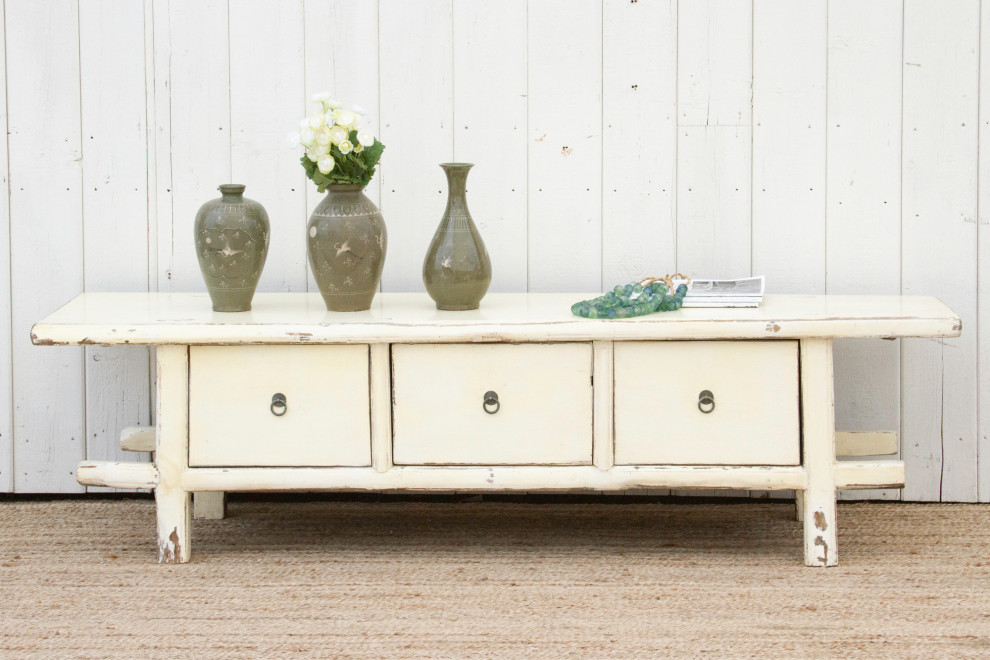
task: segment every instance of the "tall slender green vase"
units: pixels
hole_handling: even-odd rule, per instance
[[[448,198],[446,208],[428,250],[423,267],[423,277],[426,289],[440,310],[469,310],[478,308],[491,283],[492,273],[491,261],[484,243],[468,209],[466,198],[466,179],[472,163],[444,163],[439,166],[444,170],[448,183]]]
[[[269,218],[262,205],[243,196],[245,186],[241,184],[223,184],[218,187],[223,197],[204,203],[197,213],[194,226],[194,238],[197,255],[214,310],[218,312],[241,312],[249,310],[268,253],[270,230]]]

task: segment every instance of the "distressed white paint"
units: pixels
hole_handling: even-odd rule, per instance
[[[832,339],[805,339],[800,342],[801,366],[802,462],[807,474],[807,484],[801,498],[804,533],[805,564],[809,566],[835,566],[838,562],[836,523],[836,502],[835,453],[832,343]]]
[[[0,142],[0,219],[0,294],[0,492],[11,492],[14,486],[13,465],[13,388],[11,326],[11,258],[9,201],[10,203],[8,152],[7,139]],[[5,19],[3,9],[6,3],[0,2],[0,73],[6,81],[6,42],[4,24]],[[7,136],[7,90],[4,84],[0,89],[0,130]]]
[[[188,563],[191,554],[190,535],[192,509],[190,492],[181,485],[182,475],[188,471],[189,350],[184,346],[159,346],[157,350],[156,445],[155,464],[159,477],[155,487],[158,559],[160,563]]]
[[[551,320],[561,296],[553,294],[492,294],[505,303],[501,314],[485,311],[490,333],[459,336],[459,343],[437,343],[436,320],[416,321],[415,312],[434,308],[425,294],[381,294],[382,301],[396,301],[382,321],[350,324],[351,343],[318,344],[312,331],[326,322],[304,320],[314,294],[263,294],[274,309],[283,303],[279,324],[287,341],[274,345],[241,345],[231,336],[216,336],[208,346],[159,343],[155,465],[83,461],[78,470],[79,484],[156,488],[160,563],[188,562],[192,491],[220,493],[203,499],[202,517],[223,517],[222,493],[231,490],[618,490],[656,488],[802,490],[806,565],[836,564],[835,504],[837,488],[893,487],[903,484],[904,464],[854,461],[836,465],[831,329],[841,329],[850,319],[818,319],[800,343],[771,337],[760,341],[616,341],[600,334],[584,342],[568,341],[567,324]],[[33,330],[37,343],[51,343],[50,332],[72,325],[73,315],[100,314],[107,336],[121,335],[140,342],[136,327],[106,315],[107,302],[117,301],[116,314],[126,316],[139,306],[156,317],[146,325],[174,326],[159,307],[202,298],[201,294],[85,294]],[[808,303],[834,311],[869,304],[871,320],[884,323],[888,335],[905,322],[923,320],[932,333],[956,333],[956,316],[921,319],[911,311],[948,312],[934,299],[776,296],[779,311],[806,312]],[[707,324],[726,334],[763,311],[737,308]],[[662,340],[671,321],[640,321],[644,339]],[[499,338],[513,324],[545,340],[520,343]],[[219,331],[237,329],[248,313],[200,323]],[[693,393],[711,387],[715,406],[706,412]],[[400,332],[419,326],[426,340],[414,342]],[[588,322],[586,332],[630,325]],[[769,332],[780,332],[783,318],[765,323]],[[392,455],[380,453],[391,429]],[[384,332],[392,333],[380,341],[354,343]],[[663,420],[642,413],[659,409]],[[127,441],[147,432],[129,431]]]
[[[468,178],[468,202],[475,222],[483,237],[493,265],[493,277],[490,291],[525,291],[527,279],[527,251],[519,248],[527,243],[527,169],[522,165],[527,159],[527,54],[526,48],[506,47],[508,43],[525,44],[527,36],[527,2],[523,0],[504,0],[496,3],[485,0],[457,0],[453,5],[453,116],[453,157],[454,161],[476,163]],[[443,208],[437,205],[432,217],[438,222]]]
[[[82,158],[80,131],[80,89],[78,49],[78,8],[75,2],[67,0],[58,3],[8,2],[5,7],[6,33],[9,184],[11,302],[14,450],[14,491],[19,492],[79,492],[83,490],[74,480],[74,465],[85,456],[85,386],[83,350],[74,348],[45,353],[30,345],[29,328],[39,314],[44,314],[75,296],[83,287]]]
[[[216,520],[224,518],[226,513],[226,496],[224,492],[210,491],[193,493],[193,519],[199,519]]]
[[[3,113],[9,109],[9,159],[0,162],[0,177],[10,173],[9,212],[0,215],[0,284],[0,489],[76,490],[70,463],[110,455],[117,424],[126,425],[140,388],[119,403],[107,400],[105,383],[139,378],[138,359],[127,355],[98,365],[75,351],[28,353],[26,327],[86,287],[120,290],[204,291],[191,246],[192,215],[230,175],[262,178],[249,186],[273,214],[273,251],[261,288],[298,291],[302,226],[319,198],[282,140],[307,108],[309,94],[325,89],[370,109],[369,123],[385,134],[384,171],[367,190],[373,200],[392,174],[399,197],[382,207],[392,236],[384,289],[419,289],[421,258],[442,210],[445,184],[436,163],[456,157],[478,162],[469,184],[469,199],[495,262],[494,290],[592,291],[660,270],[766,272],[770,292],[815,293],[892,293],[907,291],[941,296],[950,283],[966,326],[961,342],[949,345],[944,379],[940,360],[905,355],[912,373],[900,374],[900,342],[836,342],[835,354],[837,425],[852,430],[901,428],[910,485],[905,498],[990,499],[989,443],[974,421],[990,387],[976,381],[976,364],[987,352],[976,314],[976,236],[930,234],[939,219],[962,211],[975,220],[977,101],[987,66],[977,67],[988,9],[974,0],[958,3],[918,2],[829,0],[826,44],[822,41],[822,0],[796,6],[771,0],[688,3],[663,0],[522,3],[301,0],[279,4],[145,0],[141,3],[5,0]],[[569,132],[601,151],[542,149],[533,121]],[[113,263],[97,245],[108,235],[107,254],[142,232],[148,257]],[[141,190],[97,183],[106,171],[118,181],[143,179],[144,209],[138,207]],[[145,143],[135,140],[139,120],[113,127],[113,118],[130,116],[143,106]],[[142,52],[105,64],[111,53],[131,52],[143,34],[144,81],[138,81]],[[826,154],[820,152],[820,120],[828,126]],[[828,192],[810,182],[825,168]],[[84,419],[102,435],[84,441]],[[51,218],[59,218],[60,234],[42,231]],[[112,29],[119,43],[90,37]],[[110,98],[97,115],[89,101]],[[104,214],[108,194],[118,203]]]
[[[908,295],[931,289],[944,291],[943,299],[959,314],[968,331],[955,340],[933,341],[905,340],[902,347],[902,440],[908,471],[905,499],[975,501],[977,497],[977,331],[976,324],[977,240],[977,160],[979,5],[977,0],[944,3],[933,0],[909,0],[905,3],[902,189],[902,292]],[[935,373],[942,377],[923,377]]]
[[[798,355],[796,341],[770,342],[620,342],[615,344],[615,462],[620,465],[647,464],[799,465]],[[701,403],[700,393],[710,391],[715,403],[711,409]]]
[[[990,223],[990,169],[990,149],[982,148],[979,152],[978,175],[978,210],[979,214],[978,231],[978,310],[977,329],[979,333],[978,342],[978,372],[979,376],[978,421],[978,460],[978,479],[979,501],[990,502],[990,269],[984,265],[990,263],[990,234],[986,228]],[[980,32],[979,131],[978,137],[980,141],[990,140],[990,2],[981,2]]]
[[[605,470],[611,469],[614,464],[614,342],[596,340],[593,344],[593,454],[593,464],[600,469]]]
[[[304,93],[303,49],[304,39],[304,9],[301,1],[272,3],[265,0],[238,0],[229,3],[228,14],[230,59],[237,64],[230,67],[230,181],[247,185],[245,196],[263,203],[273,225],[269,251],[258,289],[264,291],[306,291],[306,242],[305,225],[301,220],[306,214],[305,179],[298,161],[301,149],[293,155],[286,147],[286,135],[291,122],[281,118],[299,118],[304,116],[300,101]]]
[[[155,449],[155,427],[133,426],[122,429],[120,433],[120,448],[123,451],[138,452],[153,452]]]
[[[97,3],[80,3],[79,23],[80,52],[87,55],[80,60],[83,173],[82,202],[84,232],[84,288],[93,291],[107,290],[148,291],[149,270],[147,240],[149,229],[147,219],[147,130],[144,53],[144,6],[125,0],[108,0]],[[121,351],[95,346],[86,348],[86,457],[90,459],[121,460],[147,460],[143,457],[122,452],[117,441],[120,427],[136,424],[151,424],[149,350],[140,346]],[[109,245],[122,250],[117,258],[108,252]]]
[[[388,228],[389,248],[382,278],[382,289],[386,291],[424,291],[422,276],[423,259],[444,209],[446,197],[446,180],[438,163],[451,162],[453,155],[452,0],[382,0],[379,4],[379,41],[390,46],[379,50],[381,140],[386,146],[379,174],[382,188],[381,206]]]
[[[767,295],[759,308],[688,308],[619,322],[579,318],[571,314],[569,304],[578,294],[489,294],[479,310],[438,313],[425,293],[388,293],[377,296],[370,310],[354,313],[328,313],[318,294],[256,294],[251,312],[228,316],[212,313],[207,294],[84,293],[34,326],[30,334],[37,344],[282,344],[408,342],[412,343],[544,341],[551,333],[555,340],[724,339],[830,337],[955,337],[960,333],[959,318],[942,303],[932,297]]]
[[[892,432],[836,432],[836,456],[843,457],[876,456],[897,454],[899,446],[897,434]]]
[[[591,464],[592,455],[592,346],[588,343],[562,343],[554,344],[484,345],[457,344],[443,345],[392,345],[393,413],[393,461],[399,465],[434,464]],[[483,406],[488,391],[496,392],[498,403],[494,406]]]
[[[234,347],[227,346],[191,347],[190,354],[189,463],[194,466],[240,466],[263,465],[306,466],[371,465],[371,444],[369,398],[369,354],[367,345],[330,346]],[[284,394],[284,411],[273,407],[275,394]]]
[[[894,294],[900,292],[901,180],[900,174],[902,87],[902,0],[859,2],[855,0],[832,0],[828,6],[828,84],[826,236],[826,290],[832,294]],[[838,341],[834,345],[837,427],[850,430],[895,429],[900,426],[900,345],[898,341]],[[841,494],[845,497],[900,498],[900,491]]]
[[[677,1],[671,0],[632,3],[627,0],[604,0],[602,58],[603,79],[602,118],[602,286],[607,289],[617,283],[637,280],[649,275],[661,275],[676,270],[676,162],[677,130]],[[644,56],[643,44],[651,43],[649,56]]]
[[[376,471],[385,472],[393,465],[392,454],[392,390],[390,344],[385,343],[370,344],[370,373],[371,447],[371,461]]]
[[[594,0],[546,0],[528,3],[528,163],[528,290],[533,291],[596,291],[601,289],[602,145],[602,24],[601,3]],[[560,17],[569,14],[582,16],[562,29]]]

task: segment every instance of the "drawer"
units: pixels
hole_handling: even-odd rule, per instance
[[[471,464],[492,465],[545,464],[590,464],[592,453],[592,350],[590,344],[564,343],[559,344],[419,345],[392,345],[393,384],[393,457],[395,464]],[[493,404],[484,409],[484,397],[489,390],[498,396],[498,408]]]
[[[800,460],[798,341],[672,341],[668,342],[621,342],[614,345],[615,464],[798,465]],[[707,414],[699,406],[699,394],[706,390],[711,392],[714,406]]]
[[[191,466],[368,466],[371,462],[369,395],[369,349],[367,345],[337,345],[333,346],[215,346],[190,348],[189,461]],[[277,417],[271,408],[275,393],[284,394],[286,401],[283,415]]]

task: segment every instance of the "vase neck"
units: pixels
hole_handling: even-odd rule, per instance
[[[446,175],[448,183],[448,194],[447,211],[458,210],[462,210],[467,214],[466,191],[466,181],[469,171],[473,164],[467,163],[444,163],[440,165]]]
[[[243,201],[243,196],[246,186],[242,184],[221,184],[219,187],[223,199],[229,202]]]

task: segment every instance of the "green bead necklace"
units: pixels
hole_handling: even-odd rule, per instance
[[[652,278],[617,286],[612,290],[596,298],[575,303],[571,308],[572,313],[580,317],[596,319],[612,319],[634,317],[650,314],[660,311],[672,311],[681,307],[688,288],[685,283],[679,284],[671,295],[670,291],[673,287],[673,275],[662,278]],[[690,280],[679,274],[674,274],[682,279]]]

